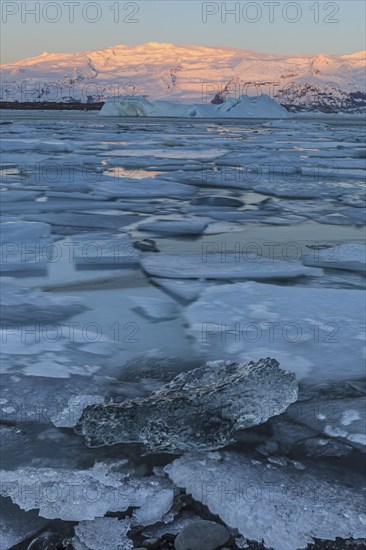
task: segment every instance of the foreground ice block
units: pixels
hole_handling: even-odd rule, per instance
[[[347,538],[351,537],[358,538],[365,536],[366,515],[364,511],[364,502],[361,476],[345,475],[328,465],[315,464],[300,470],[294,465],[279,466],[254,460],[234,452],[217,452],[206,454],[200,453],[183,456],[165,468],[175,484],[186,489],[197,500],[207,505],[211,512],[218,515],[230,527],[237,528],[242,535],[250,540],[264,541],[265,546],[277,550],[291,550],[305,548],[317,538],[333,540],[337,537]]]
[[[213,286],[203,291],[197,301],[188,306],[183,314],[188,324],[187,333],[194,338],[196,349],[204,353],[206,358],[213,359],[219,356],[238,361],[254,360],[273,354],[280,362],[282,367],[295,372],[299,379],[314,384],[329,380],[360,379],[364,377],[365,352],[365,304],[362,290],[332,289],[270,285],[251,282],[226,285]]]
[[[97,447],[119,443],[143,443],[148,452],[176,452],[218,449],[234,443],[236,439],[236,432],[265,422],[271,417],[285,411],[289,405],[297,400],[297,384],[295,376],[280,369],[277,361],[268,358],[255,363],[241,364],[222,361],[216,361],[188,372],[180,374],[164,387],[147,397],[123,402],[119,404],[91,405],[86,408],[75,429],[78,434],[84,436],[88,445],[92,447]]]

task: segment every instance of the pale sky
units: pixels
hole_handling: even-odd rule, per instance
[[[351,53],[365,49],[365,2],[361,0],[324,1],[300,0],[293,2],[282,0],[235,1],[224,2],[220,1],[204,2],[200,0],[139,0],[133,1],[109,0],[91,1],[87,0],[27,1],[1,1],[2,54],[1,63],[8,63],[44,53],[79,52],[122,44],[133,45],[149,42],[169,42],[186,45],[228,46],[255,50],[267,53],[292,54],[319,53],[334,54]]]

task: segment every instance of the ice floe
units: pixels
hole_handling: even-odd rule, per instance
[[[283,368],[293,371],[300,379],[315,383],[331,379],[361,378],[364,373],[364,362],[365,352],[364,331],[365,317],[362,290],[357,290],[280,286],[249,282],[209,287],[203,291],[198,300],[188,306],[183,314],[188,324],[187,333],[195,339],[196,348],[202,351],[209,359],[214,359],[218,356],[245,361],[251,359],[257,360],[271,354],[278,358]]]
[[[218,248],[218,243],[207,241],[205,251],[201,254],[176,254],[164,255],[146,254],[141,259],[141,266],[148,274],[155,277],[183,279],[250,280],[289,279],[304,276],[319,276],[319,271],[314,268],[308,268],[298,263],[279,260],[272,260],[249,253],[248,254],[231,252],[215,253],[208,253]]]
[[[327,248],[319,250],[313,250],[313,252],[303,256],[303,261],[304,265],[343,270],[361,272],[366,272],[366,245],[362,244],[356,244],[348,243],[346,244],[332,244]]]
[[[129,235],[125,234],[108,234],[88,232],[88,233],[72,235],[72,249],[70,249],[73,260],[77,266],[89,265],[123,267],[131,267],[139,264],[139,254],[133,245]]]
[[[28,289],[13,278],[7,277],[0,277],[0,303],[3,321],[19,322],[49,322],[63,320],[83,312],[87,308],[78,297],[70,297],[54,295],[37,290]]]
[[[133,545],[131,539],[127,537],[127,533],[131,528],[131,523],[128,519],[122,520],[115,518],[104,517],[102,518],[97,518],[91,521],[82,521],[75,526],[75,535],[72,541],[75,550],[108,550],[133,550]]]

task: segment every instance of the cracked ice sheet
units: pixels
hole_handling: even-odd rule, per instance
[[[135,524],[150,525],[150,521],[154,523],[159,520],[169,509],[172,503],[174,494],[170,481],[155,476],[134,478],[129,474],[117,471],[124,466],[126,461],[112,463],[95,463],[91,469],[87,470],[40,468],[27,467],[14,470],[2,471],[1,495],[9,497],[25,511],[39,509],[39,515],[44,518],[51,519],[57,518],[67,521],[82,521],[102,517],[108,512],[122,512],[131,507],[140,508],[135,513],[134,520]]]
[[[71,323],[31,324],[16,324],[5,328],[0,331],[2,341],[1,356],[1,373],[13,371],[30,376],[41,376],[49,378],[68,378],[72,375],[90,376],[108,365],[112,357],[119,351],[115,342],[103,335],[95,342],[87,341],[83,330],[77,329]],[[91,332],[89,338],[93,337]]]
[[[249,279],[256,280],[289,279],[304,276],[319,276],[322,272],[315,268],[305,268],[299,263],[289,262],[278,260],[269,260],[263,257],[255,256],[239,256],[234,253],[227,253],[223,255],[215,253],[207,255],[192,254],[182,255],[145,254],[141,259],[141,267],[150,275],[156,277],[179,279],[238,279],[242,280]]]
[[[170,182],[160,179],[150,178],[134,179],[126,178],[122,181],[112,182],[107,178],[102,181],[99,181],[93,185],[95,192],[108,198],[130,198],[134,199],[138,198],[142,199],[155,198],[176,198],[181,199],[193,197],[197,190],[193,187],[182,183]]]
[[[209,287],[202,292],[199,299],[185,309],[183,315],[188,324],[187,333],[194,338],[196,349],[202,351],[207,359],[221,357],[238,361],[257,360],[263,357],[272,356],[276,357],[284,369],[295,372],[299,380],[314,384],[331,379],[337,380],[362,378],[364,374],[365,344],[365,309],[363,292],[359,290],[331,289],[269,285],[251,282]]]
[[[233,452],[216,452],[212,453],[185,455],[164,468],[177,486],[185,488],[197,500],[208,506],[211,512],[218,515],[230,527],[237,528],[242,535],[251,540],[264,541],[265,545],[276,550],[293,550],[297,548],[305,548],[308,543],[314,542],[313,537],[333,540],[337,537],[347,538],[351,537],[360,538],[365,536],[366,516],[364,512],[364,498],[361,479],[356,475],[345,480],[340,472],[327,469],[315,463],[304,470],[299,470],[294,466],[287,463],[285,467],[254,460]]]
[[[131,296],[133,303],[136,304],[136,308],[141,311],[143,315],[150,319],[155,320],[155,322],[172,319],[178,317],[180,313],[180,309],[176,302],[166,299],[136,296]]]
[[[153,283],[161,287],[167,293],[172,295],[176,298],[184,300],[189,301],[195,300],[200,294],[210,283],[205,282],[201,281],[197,281],[174,279],[155,278],[152,279]]]

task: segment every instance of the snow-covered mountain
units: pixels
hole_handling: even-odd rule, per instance
[[[221,47],[187,46],[152,42],[136,46],[121,45],[104,49],[74,54],[51,54],[46,52],[39,56],[1,66],[0,101],[17,101],[98,102],[114,96],[127,97],[144,95],[151,99],[167,99],[182,102],[220,103],[228,97],[236,98],[243,94],[256,95],[266,94],[290,108],[333,110],[345,110],[366,106],[365,65],[365,51],[346,55],[306,55],[296,56],[264,54],[249,50]]]

